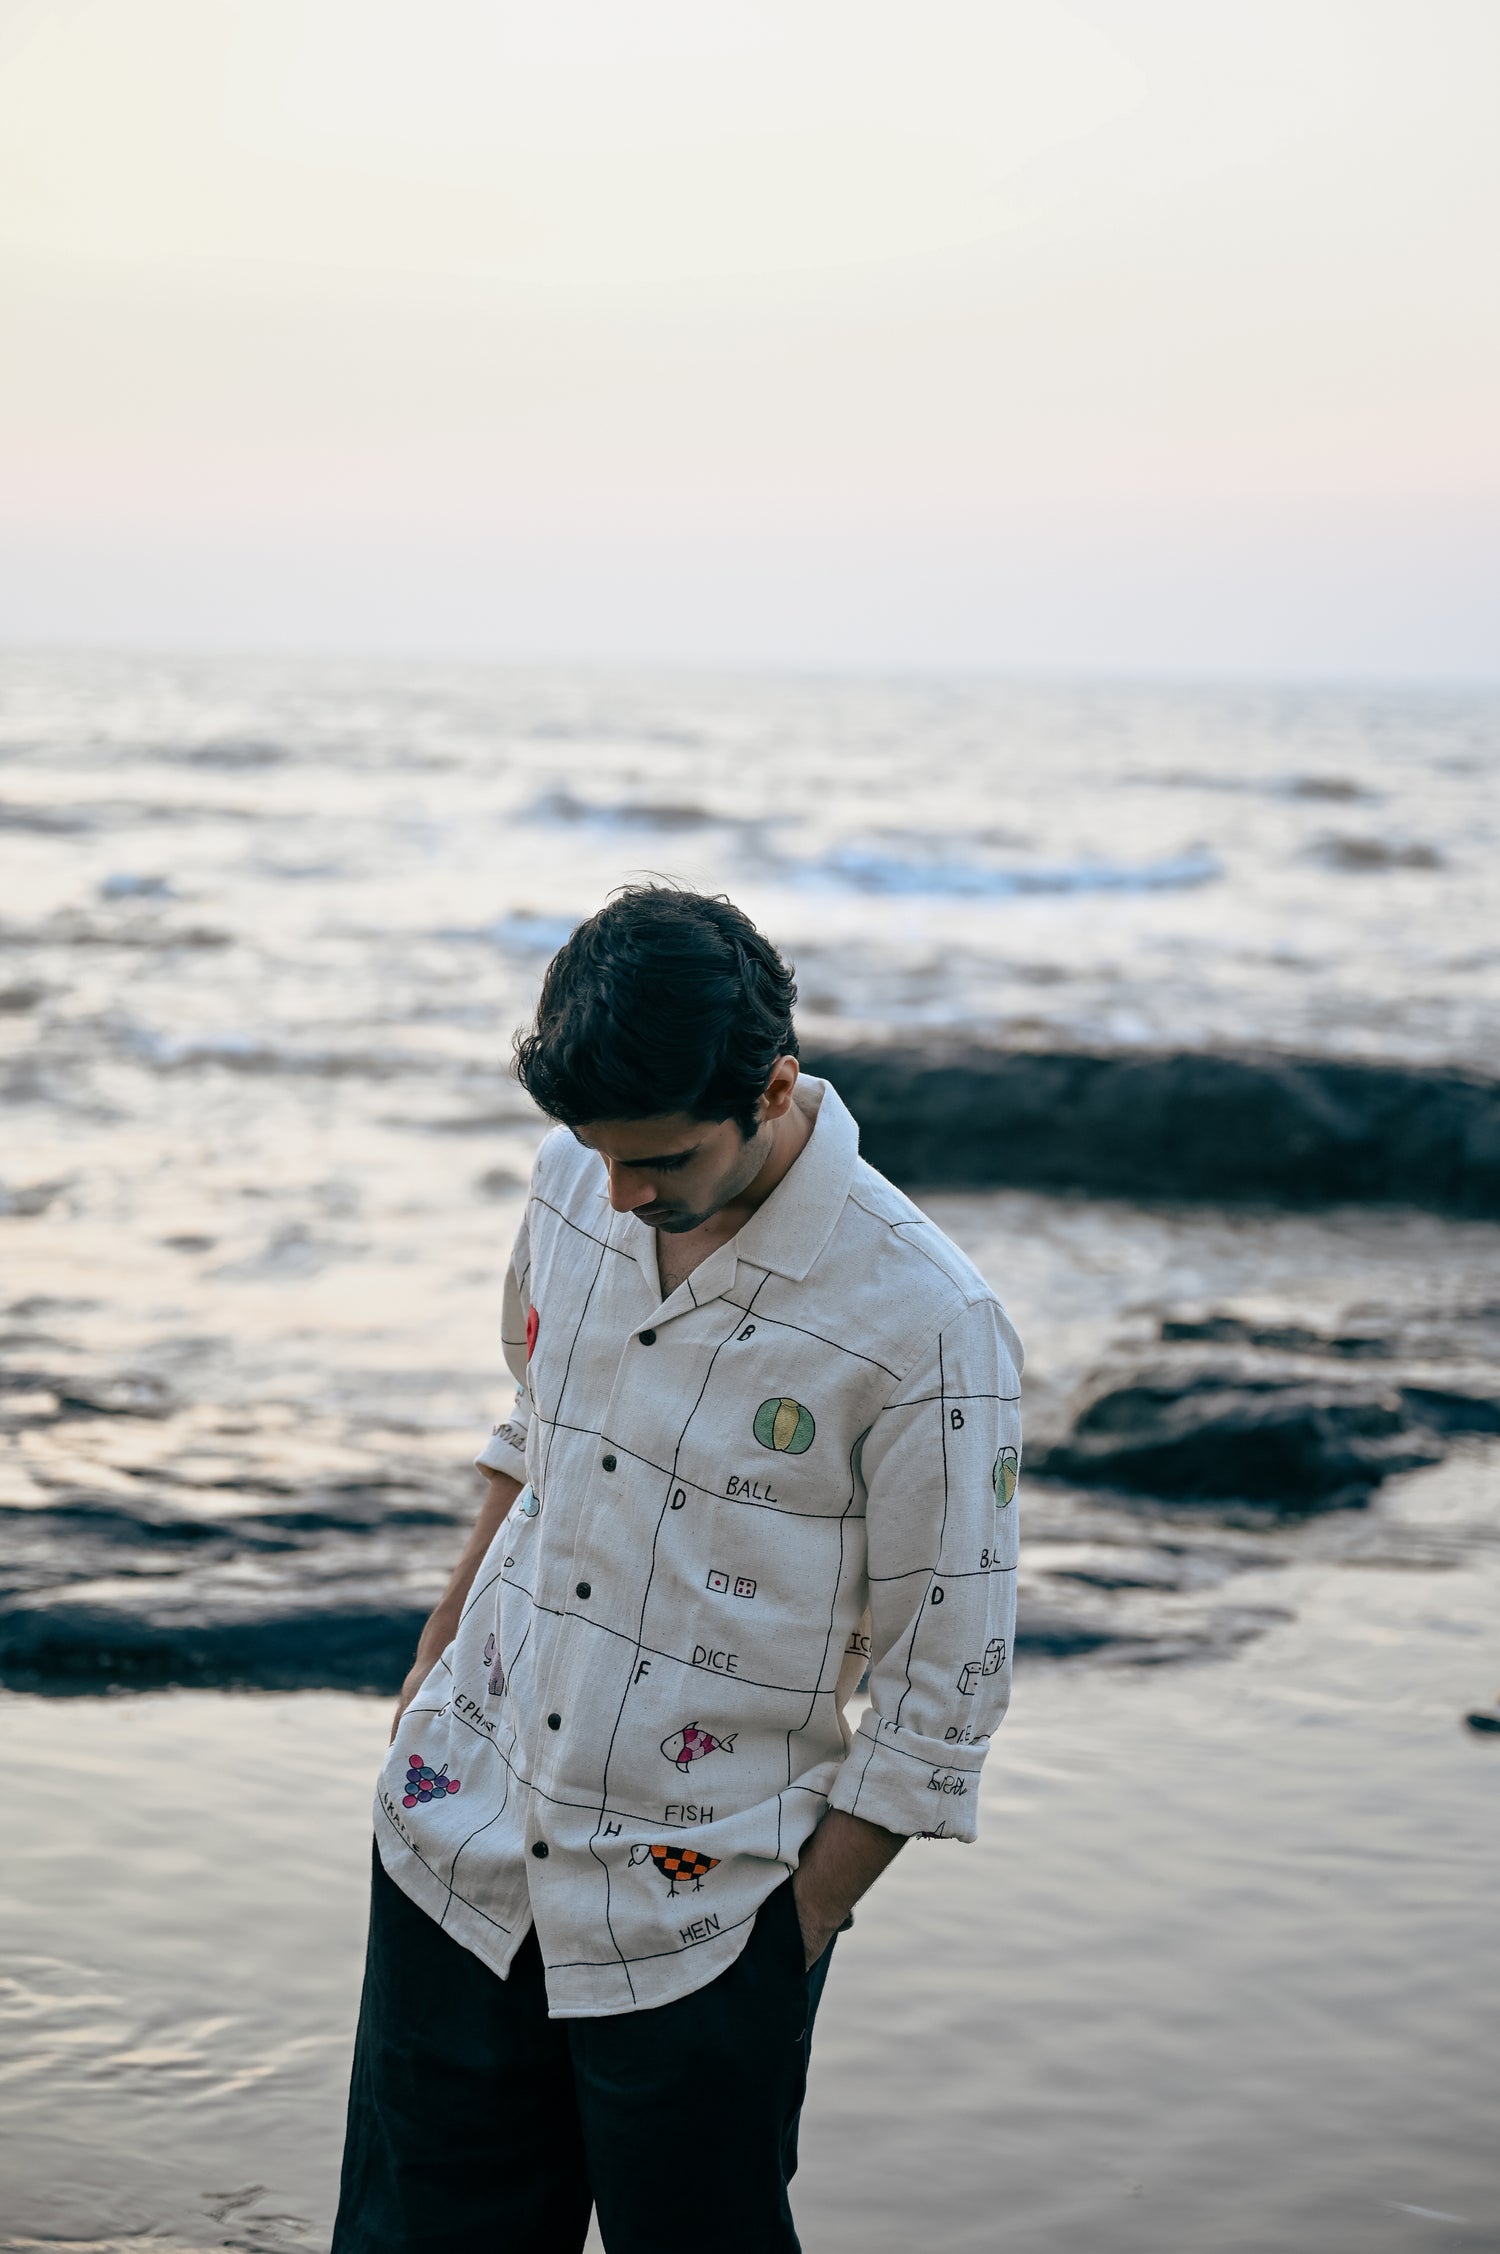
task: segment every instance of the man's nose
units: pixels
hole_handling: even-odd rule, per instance
[[[630,1212],[655,1201],[656,1191],[651,1184],[631,1175],[625,1170],[607,1161],[609,1203],[615,1211]]]

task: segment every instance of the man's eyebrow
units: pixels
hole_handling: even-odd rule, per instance
[[[695,1145],[682,1150],[654,1156],[615,1160],[616,1164],[642,1169],[658,1169],[682,1163],[696,1155],[701,1146]]]

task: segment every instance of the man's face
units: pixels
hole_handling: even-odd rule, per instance
[[[746,1143],[735,1121],[701,1121],[680,1113],[647,1119],[595,1123],[573,1130],[578,1141],[602,1157],[607,1171],[610,1204],[617,1210],[633,1212],[646,1225],[676,1235],[696,1228],[747,1189],[766,1161],[772,1138],[766,1124]]]

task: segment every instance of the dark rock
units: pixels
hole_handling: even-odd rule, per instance
[[[1313,857],[1331,869],[1358,874],[1400,869],[1434,870],[1444,866],[1442,854],[1427,844],[1387,840],[1369,835],[1336,835],[1324,838],[1313,849]]]
[[[32,1218],[46,1213],[54,1201],[69,1185],[68,1180],[52,1180],[23,1185],[10,1190],[0,1184],[0,1215],[19,1218]]]
[[[85,1382],[72,1378],[52,1380],[63,1413],[75,1415],[110,1415],[158,1418],[169,1416],[175,1404],[169,1388],[156,1376],[129,1373]]]
[[[1241,1499],[1274,1504],[1284,1509],[1314,1509],[1361,1501],[1385,1477],[1441,1460],[1443,1443],[1409,1409],[1399,1388],[1257,1375],[1241,1366],[1224,1369],[1192,1365],[1143,1370],[1106,1383],[1082,1408],[1069,1439],[1031,1460],[1033,1474],[1183,1501]]]
[[[339,1689],[393,1694],[407,1671],[429,1608],[421,1606],[302,1601],[280,1591],[259,1609],[204,1618],[149,1604],[142,1610],[57,1589],[0,1614],[0,1682],[14,1688],[97,1693],[110,1689],[180,1686],[280,1689]]]
[[[1328,1336],[1296,1324],[1255,1325],[1233,1315],[1217,1314],[1200,1319],[1169,1318],[1162,1321],[1159,1335],[1164,1343],[1240,1344],[1288,1353],[1332,1354],[1351,1359],[1388,1359],[1393,1351],[1391,1340],[1375,1332]]]
[[[1466,1071],[1273,1054],[1043,1052],[956,1045],[935,1041],[886,1048],[825,1050],[807,1055],[807,1069],[831,1077],[860,1124],[863,1155],[906,1186],[929,1189],[1016,1186],[1117,1196],[1311,1203],[1352,1200],[1400,1201],[1444,1211],[1500,1218],[1500,1081]]]
[[[1018,1651],[1028,1657],[1072,1658],[1102,1651],[1123,1642],[1138,1640],[1107,1624],[1082,1619],[1062,1607],[1036,1603],[1018,1613],[1016,1637]]]
[[[1294,778],[1287,787],[1289,795],[1296,798],[1327,802],[1350,802],[1364,800],[1371,795],[1365,787],[1351,778],[1339,776],[1310,775]]]
[[[1500,1434],[1500,1388],[1430,1382],[1413,1382],[1400,1385],[1401,1399],[1414,1420],[1437,1434]]]
[[[1467,1727],[1472,1731],[1479,1734],[1500,1734],[1500,1711],[1485,1712],[1478,1711],[1468,1713],[1465,1718]]]
[[[163,1419],[172,1414],[176,1402],[164,1381],[150,1374],[126,1373],[89,1378],[37,1369],[0,1368],[0,1398],[48,1395],[56,1404],[55,1415],[66,1417],[105,1415]]]

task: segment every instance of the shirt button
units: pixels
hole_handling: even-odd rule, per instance
[[[607,1473],[613,1473],[617,1467],[617,1459],[613,1453],[602,1456],[602,1469]]]
[[[560,1729],[561,1725],[561,1718],[560,1714],[553,1712],[547,1718],[548,1727],[554,1731]]]
[[[656,1332],[652,1329],[648,1329],[639,1334],[639,1342],[645,1346],[653,1345],[656,1341]]]
[[[580,1581],[576,1586],[576,1595],[581,1599],[588,1599],[591,1595],[591,1584],[586,1581]]]
[[[534,1857],[538,1859],[546,1859],[549,1853],[548,1845],[540,1840],[533,1843],[531,1851]]]

